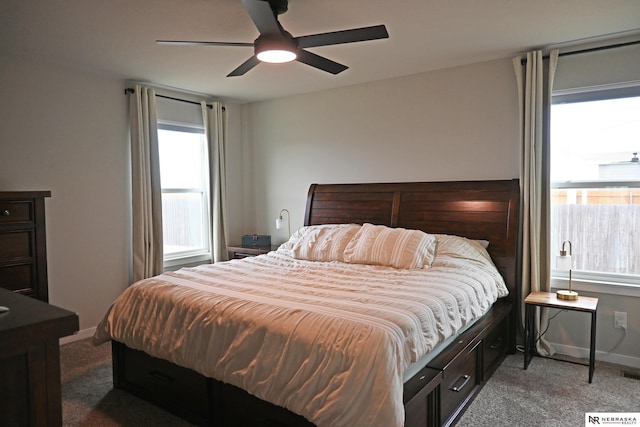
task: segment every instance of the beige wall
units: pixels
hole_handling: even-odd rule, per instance
[[[286,239],[286,230],[275,230],[274,219],[281,208],[290,209],[292,216],[292,229],[302,225],[307,189],[311,183],[393,181],[416,181],[464,179],[505,179],[518,177],[518,122],[516,85],[511,60],[501,60],[300,96],[252,104],[245,107],[247,143],[253,151],[256,212],[255,231],[273,234],[276,241]]]
[[[614,295],[597,292],[580,290],[579,294],[584,296],[597,297],[598,301],[596,336],[596,359],[640,368],[640,322],[638,317],[640,313],[640,298],[629,296]],[[559,353],[572,355],[578,357],[586,357],[590,338],[590,314],[571,311],[560,312],[551,322],[546,338],[552,343]],[[624,329],[614,328],[614,311],[627,312],[628,325],[626,335]],[[550,316],[556,314],[558,310],[550,310]]]
[[[95,326],[112,302],[130,282],[130,188],[127,98],[124,94],[125,82],[117,78],[49,65],[25,59],[4,56],[0,58],[0,118],[0,190],[50,190],[53,196],[46,201],[48,270],[50,302],[79,313],[81,330]],[[233,211],[242,210],[241,143],[230,145],[228,152],[230,171],[230,204]],[[240,106],[228,105],[232,140],[240,141]],[[230,229],[237,234],[244,226],[232,216]]]
[[[128,157],[126,131],[126,103],[122,83],[113,79],[3,56],[0,71],[0,116],[3,124],[0,128],[0,187],[4,190],[51,190],[52,197],[46,200],[48,270],[50,302],[78,312],[82,329],[96,324],[100,315],[128,283],[129,246],[128,241]]]

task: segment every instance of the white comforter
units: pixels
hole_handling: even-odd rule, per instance
[[[449,250],[439,250],[431,269],[400,270],[389,267],[297,260],[283,249],[253,258],[183,269],[138,282],[128,288],[111,307],[97,328],[94,343],[113,340],[244,389],[260,398],[284,407],[307,418],[319,427],[402,426],[404,421],[402,376],[405,368],[465,325],[486,312],[498,297],[506,295],[506,286],[492,263],[468,248],[458,251],[450,241]]]

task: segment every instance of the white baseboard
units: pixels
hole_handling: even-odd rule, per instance
[[[69,343],[92,337],[95,333],[96,327],[92,327],[90,328],[81,330],[76,333],[72,335],[60,338],[60,345],[68,344]]]
[[[640,369],[640,358],[631,356],[613,353],[609,353],[602,351],[596,351],[595,357],[597,361],[601,361]],[[554,343],[550,344],[555,348],[557,353],[568,355],[574,357],[589,359],[589,349],[570,346]]]

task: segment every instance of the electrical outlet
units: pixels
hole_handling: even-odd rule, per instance
[[[619,328],[626,329],[627,327],[627,312],[621,312],[615,311],[614,314],[614,326],[615,328]]]

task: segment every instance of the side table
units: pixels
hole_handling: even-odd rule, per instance
[[[237,245],[231,245],[227,247],[229,259],[238,259],[265,254],[273,250],[277,250],[279,246],[275,245],[259,246]]]
[[[589,383],[592,383],[593,374],[595,365],[596,320],[598,298],[579,296],[577,300],[566,300],[558,299],[555,293],[543,292],[532,292],[524,299],[525,307],[525,336],[524,369],[526,370],[535,352],[535,348],[536,338],[533,331],[535,310],[536,306],[584,312],[591,314],[590,349],[589,354]]]

